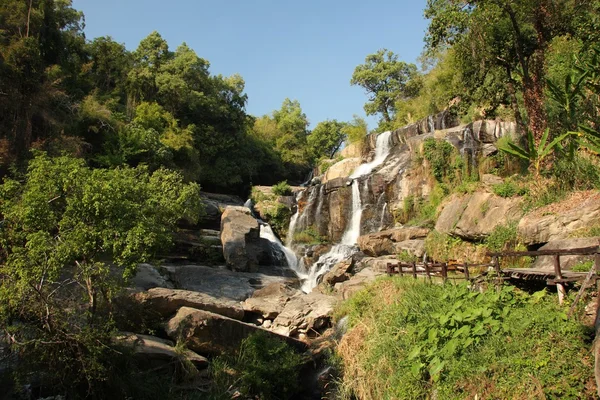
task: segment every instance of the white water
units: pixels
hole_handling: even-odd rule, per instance
[[[375,168],[382,164],[388,156],[391,149],[391,139],[390,141],[391,133],[389,130],[378,135],[376,140],[375,157],[371,162],[362,164],[356,168],[356,169],[350,177],[353,179],[365,175],[369,173]]]
[[[382,210],[380,221],[379,231],[382,231],[384,226],[385,220],[385,215],[387,207],[387,202],[385,202],[383,207]]]
[[[270,225],[266,224],[260,224],[260,237],[268,240],[275,246],[281,250],[284,254],[289,267],[297,274],[299,278],[304,279],[308,276],[299,270],[298,265],[298,261],[296,256],[294,252],[290,249],[284,246],[283,245],[271,229]]]
[[[352,189],[352,203],[351,218],[341,239],[341,244],[351,246],[355,244],[357,240],[360,235],[360,231],[362,212],[362,204],[360,194],[359,184],[358,180],[354,180],[351,185]]]
[[[286,245],[287,247],[291,247],[293,243],[293,239],[299,215],[299,210],[297,210],[295,214],[291,217],[290,223],[286,240]]]

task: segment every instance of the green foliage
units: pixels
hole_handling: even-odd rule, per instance
[[[453,248],[457,246],[461,243],[461,239],[433,230],[428,235],[425,240],[425,249],[429,257],[435,260],[443,262],[449,261]]]
[[[320,159],[322,157],[333,158],[343,144],[347,137],[344,129],[347,124],[334,120],[327,120],[319,123],[307,137],[307,144],[314,160]]]
[[[365,63],[356,67],[352,76],[351,84],[363,87],[371,99],[363,106],[367,115],[381,114],[380,129],[386,129],[393,119],[396,108],[396,101],[415,96],[418,92],[420,85],[420,81],[416,79],[418,75],[417,68],[414,64],[409,64],[398,60],[398,56],[392,52],[385,49],[380,49],[376,53],[366,56]]]
[[[514,250],[519,243],[518,236],[518,221],[510,221],[504,225],[497,225],[492,231],[489,236],[485,239],[484,243],[488,250],[494,252],[498,252],[508,250]]]
[[[568,320],[554,298],[543,292],[528,295],[509,286],[477,292],[472,291],[465,285],[433,285],[422,281],[399,277],[382,279],[354,296],[337,310],[337,315],[348,315],[350,328],[338,350],[343,362],[344,374],[342,385],[349,387],[357,398],[427,398],[434,395],[446,399],[472,398],[483,395],[492,398],[533,398],[541,392],[548,398],[578,398],[593,397],[593,387],[587,387],[586,382],[593,377],[593,372],[586,363],[591,360],[584,327],[574,320]],[[540,384],[532,384],[532,379]]]
[[[510,179],[506,179],[500,184],[495,185],[491,188],[495,194],[501,197],[507,198],[517,196],[522,196],[527,193],[527,189],[518,185]]]
[[[353,120],[345,124],[342,130],[345,135],[346,135],[348,143],[352,144],[360,142],[367,136],[368,132],[368,125],[365,119],[360,117],[357,115],[353,115]]]
[[[272,187],[272,193],[279,196],[290,196],[293,194],[291,186],[286,182],[288,181],[283,181],[278,183]]]
[[[52,389],[78,392],[83,387],[92,392],[101,387],[110,372],[110,337],[113,333],[113,300],[139,263],[151,259],[156,252],[168,246],[177,221],[184,218],[194,222],[201,214],[198,184],[184,184],[179,174],[161,168],[150,175],[146,167],[90,170],[82,160],[66,157],[51,158],[40,152],[31,162],[22,182],[8,179],[0,186],[0,213],[4,218],[0,232],[0,274],[5,278],[0,285],[0,323],[13,334],[14,342],[10,350],[18,352],[28,361],[26,373],[42,373],[44,385]],[[40,367],[50,363],[56,367],[51,370]]]
[[[304,230],[299,232],[294,233],[294,243],[303,244],[313,245],[320,244],[324,244],[328,242],[327,236],[321,236],[315,227],[309,227]]]
[[[580,262],[572,267],[571,270],[575,272],[589,272],[594,266],[594,261],[588,260],[590,261],[584,261]]]
[[[223,356],[218,358],[211,363],[211,372],[215,383],[211,391],[216,395],[226,395],[231,385],[241,392],[244,396],[255,397],[267,400],[272,399],[289,399],[296,395],[300,389],[299,382],[299,374],[301,366],[305,361],[303,356],[298,353],[284,342],[264,333],[258,332],[244,339],[235,358]]]
[[[344,157],[340,155],[339,155],[334,159],[323,159],[319,161],[318,166],[318,167],[320,174],[325,174],[326,172],[331,166],[344,159]]]
[[[432,138],[427,138],[423,143],[423,156],[430,164],[433,176],[435,177],[438,182],[442,182],[447,175],[448,167],[451,163],[451,157],[454,151],[454,147],[449,143],[443,140],[439,140]]]
[[[289,208],[282,204],[277,201],[274,205],[270,205],[263,211],[268,223],[270,224],[274,231],[278,233],[281,236],[286,236],[291,217],[291,212]]]
[[[534,136],[532,132],[528,130],[527,137],[528,144],[527,148],[522,147],[510,141],[506,142],[506,146],[499,147],[499,150],[511,155],[522,159],[530,163],[530,165],[537,177],[539,177],[542,170],[544,159],[551,154],[560,143],[572,133],[570,132],[564,133],[554,138],[551,142],[547,143],[549,135],[549,127],[544,132],[538,145],[536,145]]]

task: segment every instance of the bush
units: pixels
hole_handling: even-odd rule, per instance
[[[272,193],[279,196],[290,196],[293,194],[291,186],[286,182],[288,181],[283,181],[278,183],[272,187]]]
[[[327,238],[320,235],[318,231],[314,227],[310,227],[302,231],[294,233],[294,243],[313,245],[320,244],[324,244],[328,242]]]
[[[348,315],[350,328],[337,349],[344,366],[343,386],[350,388],[355,398],[368,399],[401,398],[434,398],[446,399],[483,398],[594,398],[594,385],[587,385],[593,379],[592,356],[586,338],[589,333],[579,322],[567,318],[554,297],[542,292],[529,295],[505,285],[499,293],[492,289],[481,292],[473,292],[465,285],[434,285],[407,277],[383,278],[342,305],[336,315]]]
[[[284,342],[262,332],[257,332],[243,340],[238,353],[236,357],[219,357],[212,362],[211,371],[215,384],[211,391],[216,394],[226,392],[232,385],[245,396],[267,400],[272,399],[288,399],[296,395],[300,388],[298,379],[301,366],[305,362],[304,357]]]
[[[494,185],[492,189],[495,194],[501,197],[507,198],[512,197],[517,195],[521,196],[527,194],[527,189],[520,187],[512,181],[507,179],[502,184]]]
[[[449,166],[451,162],[451,157],[454,151],[454,147],[449,143],[444,140],[440,140],[432,138],[427,138],[423,144],[423,154],[425,159],[430,163],[433,175],[438,182],[442,182],[447,175]]]

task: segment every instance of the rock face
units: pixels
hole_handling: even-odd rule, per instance
[[[277,333],[287,336],[296,336],[300,334],[314,335],[328,327],[331,321],[331,317],[336,303],[335,297],[318,293],[314,291],[308,294],[294,297],[288,301],[282,311],[273,322],[272,330]]]
[[[329,167],[325,173],[323,178],[322,183],[338,178],[344,178],[350,176],[352,173],[362,162],[361,158],[356,157],[354,158],[347,158],[336,163]]]
[[[518,230],[520,236],[525,244],[529,245],[546,243],[554,240],[567,238],[573,233],[578,230],[600,225],[600,193],[592,191],[576,193],[569,199],[563,202],[550,205],[539,209],[534,212],[523,217],[519,223]]]
[[[266,319],[273,320],[282,312],[287,302],[293,297],[301,293],[300,291],[281,283],[276,283],[268,285],[264,288],[258,290],[249,298],[243,303],[243,309],[246,311],[259,314]]]
[[[591,237],[589,238],[576,238],[552,240],[538,250],[571,249],[596,246],[600,246],[600,237]],[[595,260],[593,256],[582,256],[572,255],[570,256],[561,256],[560,261],[561,269],[570,269],[575,265],[581,262],[591,261]],[[553,256],[539,256],[532,265],[532,268],[542,269],[552,271],[554,270],[554,265]]]
[[[173,284],[168,279],[159,272],[159,268],[153,266],[149,264],[138,264],[136,271],[136,275],[132,278],[131,282],[131,286],[139,290],[146,290],[157,287],[162,288],[173,288]]]
[[[193,363],[199,369],[207,368],[209,363],[207,359],[189,350],[185,350],[181,353],[177,352],[170,341],[151,336],[124,332],[114,339],[120,344],[133,347],[134,355],[140,362],[141,365],[146,368],[152,368],[172,362],[183,358]]]
[[[514,221],[519,220],[523,213],[521,206],[521,200],[517,198],[503,198],[488,192],[476,192],[472,194],[463,196],[455,195],[444,205],[436,224],[435,229],[440,232],[460,237],[467,240],[481,240],[488,236],[496,226],[504,224],[510,221]]]
[[[215,297],[205,293],[185,290],[158,288],[153,288],[139,296],[144,304],[164,317],[167,317],[173,314],[180,308],[184,306],[209,311],[235,319],[242,320],[244,316],[244,310],[239,302],[229,299],[221,297]]]
[[[275,267],[261,267],[261,273],[234,272],[224,267],[212,267],[196,265],[184,265],[178,266],[172,265],[163,267],[168,270],[171,278],[178,288],[193,291],[201,292],[216,298],[225,298],[239,302],[243,301],[250,296],[257,290],[274,283],[282,283],[291,285],[297,282],[297,278],[293,272],[289,268]]]
[[[407,251],[412,255],[418,257],[422,257],[424,250],[424,244],[423,240],[414,240],[425,238],[429,232],[429,229],[413,227],[397,228],[361,236],[358,238],[358,246],[367,256],[376,257],[386,255],[397,254],[403,250]]]
[[[206,311],[186,307],[182,307],[172,319],[167,322],[166,329],[167,335],[174,340],[183,342],[192,350],[201,354],[212,355],[219,355],[228,352],[232,354],[238,349],[243,339],[256,332],[262,332],[285,341],[290,344],[302,350],[306,349],[305,344],[294,339],[282,336],[261,328]]]
[[[235,196],[221,194],[202,192],[201,195],[202,202],[204,206],[204,213],[199,222],[200,227],[205,228],[218,230],[220,225],[221,215],[222,214],[221,210],[228,206],[241,206],[245,203],[239,197]]]
[[[258,264],[269,264],[272,260],[272,250],[270,244],[267,240],[260,238],[260,229],[258,221],[252,216],[250,211],[247,207],[228,206],[223,213],[221,219],[221,242],[223,246],[223,253],[226,263],[232,270],[245,272],[258,270]]]

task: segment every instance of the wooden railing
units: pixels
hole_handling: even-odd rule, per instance
[[[491,263],[469,263],[455,264],[443,262],[431,262],[417,263],[399,262],[387,264],[387,274],[412,275],[415,279],[420,275],[425,275],[429,280],[434,276],[440,276],[445,283],[449,278],[448,271],[455,271],[463,274],[452,278],[472,281],[473,277],[470,269],[484,267],[493,268],[499,280],[506,279],[527,279],[527,276],[545,279],[548,285],[556,285],[560,304],[567,292],[564,283],[580,281],[584,281],[583,291],[589,282],[600,280],[600,245],[582,248],[549,250],[492,252],[486,254],[491,258]],[[500,259],[504,257],[538,257],[541,256],[553,256],[553,271],[549,271],[529,268],[501,268]],[[577,273],[561,270],[560,256],[589,255],[594,256],[594,267],[590,273]]]

